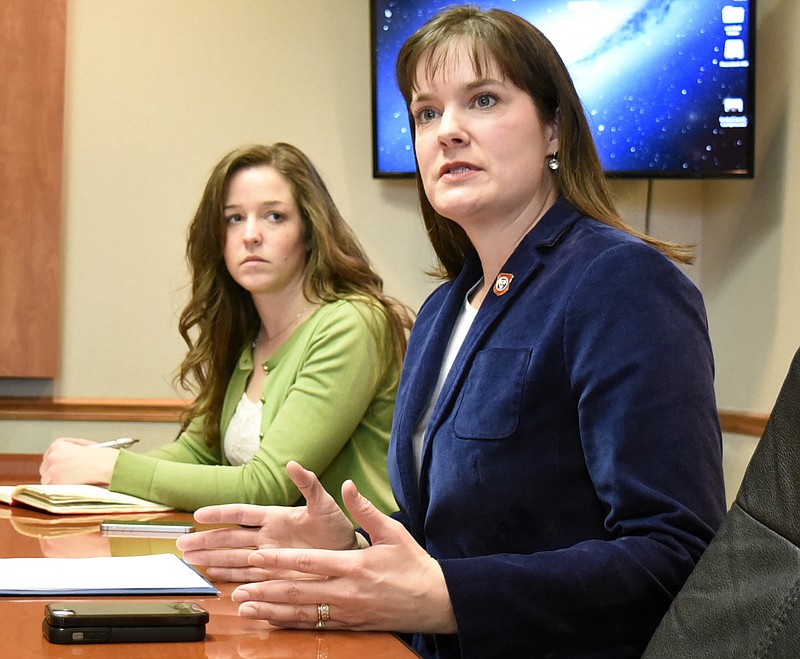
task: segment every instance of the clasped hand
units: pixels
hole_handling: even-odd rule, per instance
[[[372,546],[361,549],[351,523],[312,473],[290,461],[287,471],[306,499],[307,505],[302,507],[257,506],[238,504],[201,508],[194,514],[197,522],[239,524],[246,528],[219,528],[185,535],[177,540],[187,562],[207,566],[210,578],[247,583],[233,590],[232,599],[240,603],[239,614],[244,617],[263,619],[279,627],[311,629],[318,620],[317,604],[329,604],[330,619],[326,624],[327,629],[382,630],[417,632],[455,633],[456,626],[443,575],[438,563],[420,547],[400,523],[382,513],[348,481],[342,487],[343,500],[351,517],[371,536]]]
[[[89,447],[94,447],[96,443],[88,440],[76,438],[57,438],[45,451],[39,471],[42,484],[91,484],[108,486],[118,455],[118,450],[110,448],[93,448],[88,452]]]

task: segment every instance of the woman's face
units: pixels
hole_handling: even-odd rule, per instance
[[[254,296],[286,292],[295,287],[301,287],[306,261],[307,250],[302,219],[290,186],[286,179],[271,166],[258,166],[238,171],[231,179],[225,203],[226,237],[223,254],[226,267],[235,281]]]
[[[424,189],[431,204],[438,213],[455,221],[468,231],[473,226],[495,227],[498,223],[535,221],[555,201],[556,191],[552,173],[546,167],[546,157],[558,150],[557,125],[542,122],[535,106],[528,94],[504,78],[492,60],[480,80],[473,69],[468,49],[462,41],[439,72],[431,78],[426,75],[424,58],[417,67],[417,86],[412,97],[411,110],[415,124],[415,149]]]

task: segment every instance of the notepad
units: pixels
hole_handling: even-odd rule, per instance
[[[99,514],[132,512],[137,513],[170,511],[170,507],[93,485],[39,484],[26,484],[14,486],[0,486],[0,502],[11,505],[22,504],[54,514]]]
[[[218,595],[219,591],[202,575],[174,554],[155,554],[157,555],[78,558],[0,558],[0,596],[39,596],[150,595]]]

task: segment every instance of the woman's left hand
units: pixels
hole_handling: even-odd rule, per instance
[[[96,442],[75,438],[58,438],[45,451],[39,471],[42,484],[93,484],[107,486],[110,482],[111,477],[118,454],[118,449],[100,447],[94,448]]]
[[[443,574],[437,561],[424,551],[400,523],[385,515],[359,493],[354,484],[348,480],[343,486],[343,500],[352,517],[370,535],[373,545],[364,549],[344,551],[313,549],[264,549],[255,551],[249,556],[251,564],[284,577],[240,586],[233,591],[232,600],[240,602],[239,613],[242,617],[264,619],[279,627],[313,629],[319,618],[318,605],[327,604],[329,618],[323,626],[328,629],[379,630],[405,632],[456,633],[456,624]]]

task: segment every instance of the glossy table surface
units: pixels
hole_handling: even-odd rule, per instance
[[[214,583],[220,591],[219,597],[178,598],[197,602],[210,613],[205,641],[189,643],[139,643],[58,645],[49,643],[40,632],[45,604],[59,598],[18,598],[0,597],[0,619],[3,623],[0,657],[99,658],[227,659],[232,657],[283,659],[408,659],[418,656],[396,637],[388,633],[279,630],[265,622],[240,618],[230,597],[234,584]],[[0,504],[0,558],[17,557],[72,557],[177,552],[174,539],[110,538],[99,535],[100,518],[89,516],[58,516]],[[38,482],[39,455],[0,455],[0,485]],[[164,514],[163,519],[192,519],[188,513]]]

